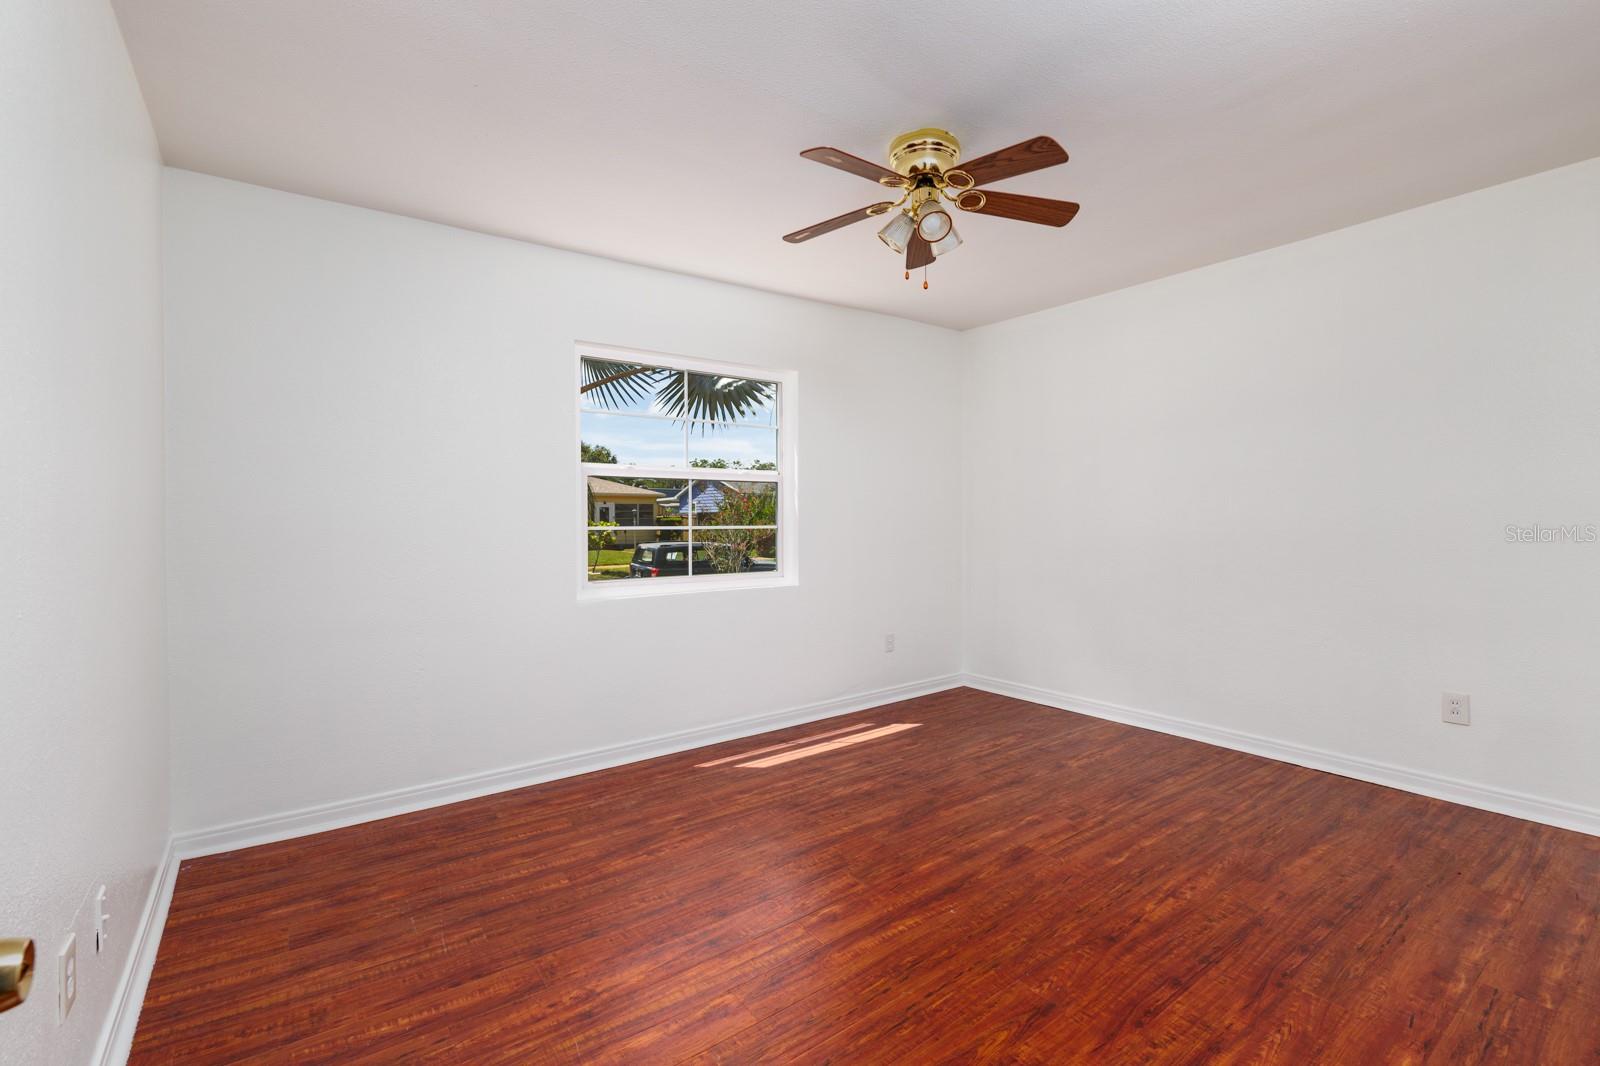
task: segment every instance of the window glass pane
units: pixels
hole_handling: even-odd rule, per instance
[[[777,433],[776,429],[751,426],[731,426],[706,423],[695,423],[690,426],[688,446],[690,466],[714,469],[744,469],[777,470]]]
[[[778,568],[776,529],[729,530],[697,529],[692,531],[692,541],[696,551],[694,574],[725,574],[773,572]]]
[[[697,419],[765,425],[776,424],[778,389],[776,384],[757,380],[696,373],[689,373],[687,379],[689,417]]]
[[[691,496],[693,503],[693,520],[695,525],[716,526],[743,525],[774,525],[777,521],[777,484],[770,482],[759,482],[698,480],[691,483]]]
[[[682,415],[683,372],[633,363],[610,361],[586,357],[582,360],[580,403],[583,408],[607,411]]]
[[[626,543],[595,549],[592,530],[587,575],[588,581],[611,580],[633,580],[664,577],[684,577],[689,575],[689,545],[683,531],[651,530],[619,530],[603,531]],[[701,567],[705,567],[704,549],[700,549]]]
[[[585,411],[580,414],[581,430],[580,461],[659,466],[681,467],[685,465],[685,440],[683,424],[663,419],[634,417]]]
[[[589,525],[611,523],[624,527],[685,524],[681,504],[688,494],[688,482],[668,479],[651,479],[626,477],[604,478],[591,476],[586,479],[585,522]]]
[[[635,542],[647,542],[656,536],[654,532],[610,529],[589,530],[585,560],[586,576],[589,581],[626,579],[630,573],[630,563],[638,550]]]

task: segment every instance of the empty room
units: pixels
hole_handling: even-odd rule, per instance
[[[1600,1065],[1600,0],[865,3],[584,0],[0,0],[0,1063],[4,1066],[1225,1064]]]

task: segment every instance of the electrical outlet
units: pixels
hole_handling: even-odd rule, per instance
[[[70,933],[58,954],[58,1024],[65,1021],[75,1002],[78,989],[78,977],[76,943],[76,935]]]
[[[884,653],[894,653],[896,645],[896,638],[894,633],[889,633],[884,635]]]
[[[107,906],[108,900],[108,893],[105,885],[100,885],[95,894],[95,935],[94,946],[96,954],[100,954],[106,946],[108,934],[106,929],[110,916]]]
[[[1441,718],[1443,722],[1452,724],[1465,725],[1471,725],[1470,695],[1461,693],[1444,692],[1442,700]]]

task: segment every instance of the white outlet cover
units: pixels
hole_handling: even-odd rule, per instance
[[[1441,712],[1441,720],[1447,724],[1471,725],[1471,717],[1470,694],[1446,692],[1442,695]]]

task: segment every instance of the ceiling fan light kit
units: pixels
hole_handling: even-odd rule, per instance
[[[960,165],[961,145],[951,132],[929,126],[900,135],[888,145],[889,169],[831,147],[812,148],[800,153],[804,157],[877,182],[881,187],[901,189],[900,199],[877,203],[784,236],[785,242],[799,243],[863,219],[892,212],[892,217],[876,234],[889,249],[905,255],[905,278],[963,244],[946,204],[968,212],[1059,227],[1069,223],[1080,208],[1077,203],[1008,193],[982,191],[975,187],[1067,162],[1069,156],[1052,138],[1040,136]]]
[[[879,239],[896,253],[904,253],[908,242],[915,231],[916,227],[910,215],[903,211],[895,213],[891,219],[878,233]]]
[[[925,200],[918,210],[917,217],[917,234],[931,244],[939,242],[953,231],[953,222],[947,211],[935,200]]]

